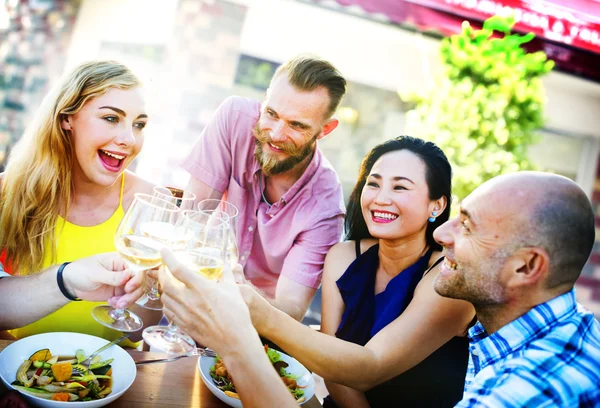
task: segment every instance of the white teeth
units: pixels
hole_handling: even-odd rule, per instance
[[[280,148],[276,146],[271,143],[269,143],[270,146],[277,150],[281,150]]]
[[[376,218],[388,219],[389,220],[394,220],[399,217],[398,216],[398,215],[388,213],[384,213],[375,211],[373,213]]]
[[[111,153],[104,150],[102,150],[103,153],[107,155],[117,159],[120,160],[124,159],[127,156],[123,156]]]

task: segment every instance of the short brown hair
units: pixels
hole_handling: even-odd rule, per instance
[[[288,80],[290,84],[299,90],[304,91],[311,91],[324,86],[327,90],[330,98],[330,102],[327,117],[331,117],[336,110],[342,99],[346,91],[346,81],[342,75],[332,64],[327,61],[317,57],[308,55],[300,55],[289,60],[278,68],[273,77],[272,81],[276,79],[281,73],[287,72]]]

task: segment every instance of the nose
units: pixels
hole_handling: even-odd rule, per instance
[[[433,235],[435,241],[444,247],[452,246],[453,242],[453,235],[454,227],[458,221],[458,217],[449,220],[444,223],[434,230]]]
[[[136,138],[134,133],[133,126],[124,126],[119,133],[115,141],[119,146],[128,147],[135,145],[136,141]]]
[[[391,203],[391,199],[388,193],[385,188],[380,188],[376,195],[374,200],[375,204],[382,205],[390,205]]]
[[[285,123],[282,121],[277,121],[275,125],[272,127],[270,132],[269,133],[273,142],[283,142],[286,140],[285,129]]]

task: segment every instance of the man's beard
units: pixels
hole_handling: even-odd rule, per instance
[[[439,275],[434,278],[434,289],[440,296],[458,299],[465,300],[471,303],[476,307],[486,307],[496,305],[505,301],[505,290],[498,281],[498,275],[512,252],[500,249],[494,253],[484,262],[477,265],[461,262],[459,265],[460,270],[453,275],[450,279],[444,279]]]
[[[267,131],[260,130],[258,122],[253,130],[255,141],[255,148],[254,155],[260,166],[265,176],[270,176],[284,173],[294,168],[305,159],[313,154],[316,148],[316,143],[317,135],[314,135],[308,143],[300,147],[295,146],[293,143],[282,143],[274,144]],[[277,146],[284,153],[289,156],[282,160],[278,160],[273,153],[265,152],[262,146],[265,143],[271,143]]]

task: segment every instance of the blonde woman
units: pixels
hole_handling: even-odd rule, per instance
[[[144,129],[148,121],[140,80],[125,66],[115,61],[95,61],[82,64],[69,73],[45,98],[30,127],[11,153],[2,181],[0,207],[0,243],[15,274],[26,275],[55,264],[60,264],[96,254],[114,251],[114,232],[136,192],[152,192],[152,185],[126,170],[141,150],[144,140]],[[17,338],[50,331],[76,331],[113,339],[120,333],[105,327],[93,320],[90,310],[99,303],[82,301],[70,303],[46,317],[11,332]]]

